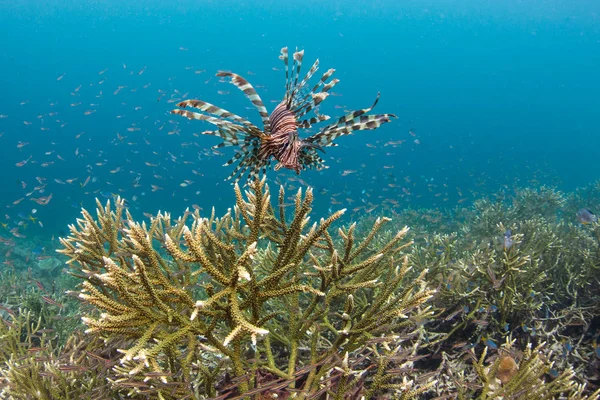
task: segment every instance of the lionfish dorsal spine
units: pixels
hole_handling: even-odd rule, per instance
[[[285,69],[286,84],[285,85],[285,92],[286,100],[289,94],[290,88],[290,87],[288,59],[288,49],[289,48],[285,47],[281,49],[281,53],[279,57],[284,63]]]
[[[329,90],[335,86],[339,81],[339,79],[333,79],[329,82],[325,84],[325,81],[331,77],[335,70],[334,69],[330,69],[322,76],[319,82],[315,86],[302,100],[297,102],[297,104],[293,110],[297,117],[300,118],[312,110],[328,96]],[[318,92],[316,91],[320,88],[322,89]]]
[[[296,66],[296,70],[294,74],[294,79],[293,90],[290,97],[293,99],[294,95],[297,91],[298,84],[298,80],[301,69],[304,54],[304,50],[298,51],[296,48],[296,51],[293,55],[294,63]]]
[[[300,96],[301,91],[308,81],[314,74],[318,70],[319,64],[319,60],[317,59],[300,83],[295,86],[291,94],[291,100],[289,103],[289,109],[293,110],[309,96],[310,94],[307,95],[302,98]]]

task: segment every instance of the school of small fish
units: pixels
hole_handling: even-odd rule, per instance
[[[166,198],[176,198],[198,209],[216,203],[211,197],[215,180],[222,179],[219,163],[220,150],[211,148],[215,142],[199,133],[182,134],[182,124],[188,121],[172,117],[168,113],[176,104],[189,97],[189,93],[180,91],[176,87],[192,88],[221,96],[223,104],[244,104],[218,79],[206,76],[207,67],[183,66],[177,75],[166,77],[153,75],[151,66],[124,63],[91,70],[86,80],[78,81],[69,73],[58,73],[50,84],[53,89],[49,99],[36,97],[15,99],[7,110],[0,109],[0,145],[9,150],[3,160],[5,172],[17,183],[5,187],[0,203],[4,210],[0,223],[0,236],[5,241],[12,237],[25,239],[30,229],[44,229],[44,221],[53,214],[53,208],[66,204],[78,209],[92,198],[109,199],[121,194],[134,209],[142,199],[152,198],[152,204],[162,204]],[[364,135],[350,145],[363,159],[344,160],[344,151],[327,153],[327,162],[333,168],[313,173],[332,185],[315,186],[329,208],[347,207],[354,213],[366,214],[374,211],[391,214],[405,207],[408,201],[426,196],[439,200],[438,205],[464,202],[480,194],[473,188],[464,191],[446,181],[439,181],[413,170],[403,160],[403,152],[421,151],[425,139],[414,129],[405,128],[410,122],[389,123],[385,134]],[[309,175],[298,176],[283,170],[268,177],[272,184],[285,186],[290,196],[288,203],[293,204],[292,193],[299,187],[313,186]],[[576,217],[583,225],[597,220],[590,210],[582,210]],[[341,93],[331,92],[331,96],[338,101],[330,107],[348,112]],[[472,176],[475,188],[484,178],[473,171]],[[421,216],[433,221],[441,217],[434,214]],[[267,85],[254,86],[268,92]],[[374,160],[366,164],[363,157],[370,157]],[[97,127],[110,127],[99,133]],[[274,86],[280,82],[272,77]],[[247,70],[246,75],[258,75]]]

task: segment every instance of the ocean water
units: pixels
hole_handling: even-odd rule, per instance
[[[600,87],[600,3],[593,1],[295,1],[147,1],[142,5],[131,2],[49,1],[1,1],[0,6],[0,195],[2,238],[45,240],[65,234],[83,207],[94,208],[94,198],[106,199],[117,193],[126,198],[134,216],[166,210],[178,215],[195,204],[207,212],[213,205],[221,212],[235,202],[230,184],[224,181],[233,168],[221,166],[234,153],[228,148],[218,155],[209,150],[221,140],[198,133],[212,128],[208,123],[187,120],[169,113],[178,99],[197,98],[222,106],[260,124],[259,116],[239,90],[215,77],[217,70],[235,71],[254,84],[270,111],[283,96],[285,77],[279,55],[281,47],[305,49],[304,72],[319,57],[322,72],[334,67],[340,82],[320,110],[333,117],[368,105],[381,93],[375,112],[395,113],[398,118],[374,131],[362,131],[336,140],[340,147],[328,148],[325,157],[329,169],[316,172],[268,171],[267,178],[272,187],[280,183],[293,190],[310,185],[316,189],[315,212],[319,218],[331,209],[348,208],[358,215],[375,207],[380,214],[408,207],[456,207],[503,189],[549,185],[568,191],[598,179]],[[50,196],[46,206],[31,200]]]

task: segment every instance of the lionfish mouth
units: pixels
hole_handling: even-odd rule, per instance
[[[270,115],[262,100],[252,85],[239,75],[229,72],[218,71],[217,76],[230,79],[231,83],[241,90],[258,111],[263,123],[263,129],[259,128],[246,119],[217,106],[200,100],[186,100],[177,104],[180,109],[171,110],[173,114],[181,115],[191,120],[204,120],[216,126],[218,130],[201,132],[204,134],[218,136],[224,141],[213,148],[232,146],[236,147],[235,155],[224,165],[238,164],[227,179],[236,182],[245,177],[252,180],[265,173],[274,159],[278,162],[273,169],[288,168],[298,173],[305,168],[320,170],[326,167],[316,151],[325,152],[324,147],[335,146],[334,140],[341,136],[348,135],[357,130],[374,130],[396,117],[392,114],[380,114],[366,115],[377,105],[379,93],[371,107],[354,111],[339,118],[333,123],[323,127],[318,133],[303,139],[298,138],[299,130],[311,128],[315,124],[331,117],[317,113],[319,104],[328,97],[330,91],[340,80],[330,79],[335,70],[331,69],[325,72],[315,86],[310,90],[305,86],[319,68],[318,58],[301,81],[299,80],[304,51],[297,51],[292,54],[293,61],[290,73],[287,46],[281,50],[280,59],[284,62],[286,75],[285,94],[281,102]],[[188,106],[202,111],[196,112],[184,110]],[[312,112],[313,116],[309,118],[305,117]]]

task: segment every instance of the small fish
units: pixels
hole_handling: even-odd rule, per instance
[[[32,347],[28,349],[27,348],[28,353],[34,353],[39,352],[45,350],[45,348],[41,347]]]
[[[79,184],[81,185],[81,188],[84,188],[89,182],[91,178],[91,176],[88,176],[84,182]]]
[[[491,349],[495,349],[494,350],[498,348],[497,344],[491,339],[488,337],[484,336],[483,335],[482,340],[484,344],[485,345]]]
[[[585,225],[596,222],[597,220],[597,216],[590,210],[586,208],[582,208],[577,212],[576,217],[579,222],[584,225]]]
[[[50,194],[49,196],[37,198],[30,198],[31,201],[35,201],[37,204],[42,205],[47,205],[50,201],[52,198],[53,194]]]
[[[30,156],[30,157],[26,159],[16,163],[15,165],[18,167],[23,167],[25,165],[31,160],[32,156]]]
[[[14,311],[13,311],[9,308],[0,305],[0,310],[2,310],[6,312],[12,316],[14,317],[15,315]]]
[[[143,375],[146,377],[161,377],[172,376],[172,373],[168,372],[148,372]]]
[[[41,296],[41,299],[45,302],[51,305],[58,306],[56,307],[62,308],[63,306],[64,305],[60,304],[54,300],[52,299],[48,296]]]
[[[594,352],[597,358],[600,358],[600,346],[596,339],[594,339],[592,344],[594,349]]]
[[[38,288],[39,289],[43,292],[47,294],[48,293],[44,286],[43,285],[39,280],[35,280],[35,283]]]
[[[79,371],[87,371],[87,368],[81,366],[73,365],[62,365],[58,367],[59,370],[64,372]]]
[[[506,250],[510,249],[513,244],[512,233],[512,232],[509,228],[504,234],[504,249]]]

